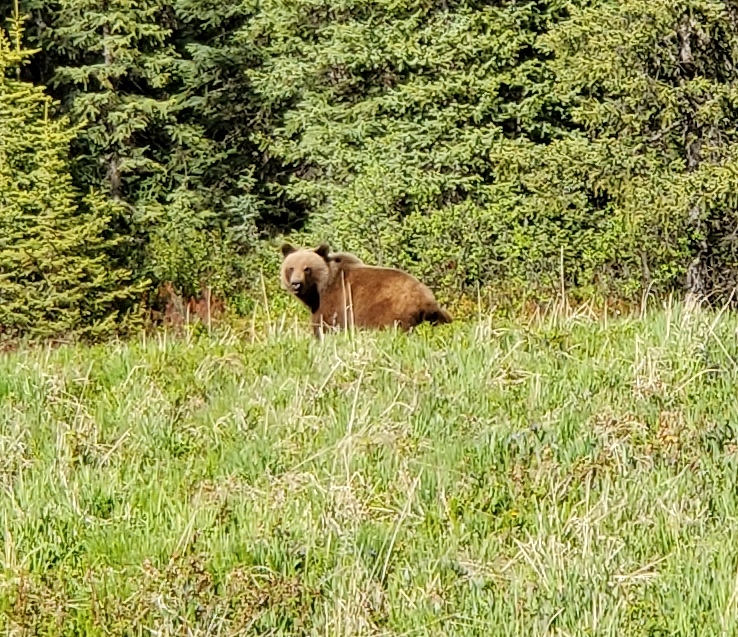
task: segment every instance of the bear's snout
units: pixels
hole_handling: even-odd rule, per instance
[[[296,293],[300,292],[304,284],[300,281],[292,281],[290,284],[291,290]]]

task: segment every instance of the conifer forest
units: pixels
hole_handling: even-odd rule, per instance
[[[234,309],[246,308],[276,276],[279,237],[310,246],[323,241],[371,262],[403,268],[420,277],[444,299],[495,297],[547,300],[563,285],[572,297],[639,301],[644,294],[691,294],[727,301],[738,276],[738,4],[732,0],[403,0],[5,0],[0,6],[0,323],[4,336],[104,335],[134,328],[158,305],[157,291],[166,285],[186,299],[210,290]]]

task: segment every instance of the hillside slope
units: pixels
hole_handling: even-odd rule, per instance
[[[232,333],[101,347],[22,351],[0,357],[0,517],[5,531],[0,573],[0,622],[10,634],[65,634],[314,635],[718,635],[738,632],[738,428],[736,317],[673,307],[636,319],[549,318],[530,326],[492,326],[485,321],[403,334],[340,335],[317,344],[302,330],[283,330],[255,342]]]

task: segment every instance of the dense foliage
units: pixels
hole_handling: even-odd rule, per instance
[[[247,0],[19,0],[27,29],[24,46],[38,49],[22,68],[22,78],[58,99],[51,125],[69,133],[72,162],[66,167],[76,189],[101,193],[108,237],[117,239],[103,250],[113,262],[150,282],[149,291],[168,281],[188,296],[206,284],[227,297],[255,291],[262,267],[270,277],[276,260],[272,237],[294,231],[293,242],[328,242],[375,262],[407,267],[448,298],[481,289],[547,298],[563,283],[572,294],[638,298],[645,290],[727,295],[736,283],[738,68],[738,7],[733,0],[508,0],[491,3],[472,0],[264,0],[258,3]]]
[[[567,105],[572,118],[582,129],[582,135],[551,145],[537,169],[539,179],[551,182],[550,174],[569,175],[554,184],[554,197],[579,207],[568,193],[576,190],[575,180],[596,195],[590,198],[589,214],[602,209],[612,237],[608,268],[640,288],[652,284],[663,288],[678,283],[695,293],[728,292],[736,285],[736,223],[738,219],[738,70],[738,4],[713,0],[626,0],[587,7],[574,13],[571,19],[561,23],[544,41],[555,56],[551,66],[556,75],[558,92],[570,98]]]
[[[738,44],[735,4],[712,1],[662,2],[633,1],[586,3],[580,8],[556,1],[430,7],[378,2],[353,4],[339,15],[329,10],[318,18],[294,4],[287,16],[273,9],[260,32],[272,34],[267,65],[253,72],[256,87],[274,102],[293,100],[275,137],[279,151],[285,158],[312,166],[311,174],[295,181],[291,192],[307,198],[317,213],[311,222],[315,235],[330,237],[349,248],[416,268],[436,285],[463,288],[476,283],[542,290],[555,288],[563,269],[569,283],[582,292],[602,291],[633,296],[649,286],[664,289],[685,284],[695,292],[708,292],[734,273],[735,150]]]
[[[372,259],[415,268],[435,285],[460,289],[518,273],[516,261],[524,249],[558,250],[559,241],[547,232],[544,218],[526,226],[523,208],[507,182],[500,183],[498,162],[524,141],[544,146],[565,133],[569,126],[552,87],[553,77],[535,41],[562,15],[562,2],[488,3],[423,4],[360,1],[335,9],[332,2],[311,11],[298,2],[284,14],[280,0],[273,0],[251,27],[256,36],[269,34],[267,63],[252,72],[255,87],[273,109],[287,103],[282,126],[276,130],[272,141],[283,158],[311,168],[291,184],[292,196],[305,198],[316,213],[311,220],[312,232]],[[536,268],[536,258],[529,253],[522,259]],[[574,226],[569,241],[574,242],[581,229]]]
[[[21,32],[17,22],[10,33],[17,44],[0,31],[0,327],[3,336],[25,334],[43,337],[61,334],[97,336],[110,333],[120,325],[142,285],[131,286],[128,272],[112,267],[108,253],[118,241],[105,237],[113,206],[92,190],[83,198],[72,185],[67,158],[69,143],[73,135],[66,119],[51,120],[48,115],[50,100],[40,89],[12,77],[25,55],[17,45]]]

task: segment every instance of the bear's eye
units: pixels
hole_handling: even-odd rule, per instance
[[[306,274],[310,274],[311,272],[311,268],[309,267],[305,267],[304,271]]]
[[[287,276],[290,278],[293,272],[293,268],[289,268],[287,271]]]

